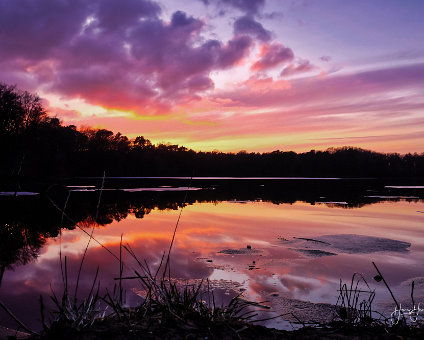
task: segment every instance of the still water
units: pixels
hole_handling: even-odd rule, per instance
[[[355,181],[296,179],[247,179],[240,181],[205,178],[197,180],[181,179],[108,179],[102,184],[102,179],[75,179],[53,194],[27,195],[2,198],[4,210],[0,245],[2,249],[0,299],[23,321],[35,330],[40,328],[39,296],[43,296],[48,306],[52,288],[59,296],[63,289],[59,253],[66,259],[70,291],[74,292],[78,270],[85,249],[88,245],[79,283],[78,295],[83,296],[91,287],[98,266],[102,291],[112,291],[119,273],[120,243],[128,244],[141,260],[145,260],[155,270],[168,249],[176,227],[176,232],[171,254],[171,275],[183,283],[197,283],[206,278],[220,302],[241,293],[243,298],[271,308],[260,316],[287,314],[284,318],[272,320],[268,326],[288,328],[293,320],[292,312],[301,321],[323,321],[332,319],[332,305],[336,304],[340,280],[349,283],[354,273],[362,274],[376,294],[375,309],[389,317],[395,306],[382,282],[372,280],[377,273],[371,262],[376,263],[398,299],[404,305],[410,304],[411,281],[415,280],[415,302],[424,302],[424,217],[423,188],[419,185],[401,185],[397,182]],[[126,304],[135,305],[141,301],[141,287],[136,280],[125,280]],[[123,276],[133,276],[136,263],[124,249],[121,256],[125,264]],[[2,312],[0,316],[0,325],[14,327],[14,321]]]

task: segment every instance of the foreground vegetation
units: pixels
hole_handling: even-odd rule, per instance
[[[48,326],[44,321],[44,307],[41,299],[42,318],[44,327],[43,332],[27,336],[32,339],[211,339],[422,339],[424,335],[424,325],[420,322],[407,323],[411,315],[399,315],[399,319],[377,318],[373,317],[372,304],[375,294],[361,275],[354,274],[350,283],[340,283],[339,296],[335,310],[334,320],[328,324],[319,324],[305,325],[293,331],[278,330],[257,325],[257,304],[244,300],[238,295],[225,305],[217,306],[208,283],[188,286],[180,286],[166,275],[169,268],[169,259],[164,256],[157,271],[152,272],[146,262],[140,262],[129,246],[123,246],[138,262],[140,271],[135,270],[133,279],[140,280],[146,291],[143,303],[135,308],[123,307],[122,273],[124,264],[120,261],[120,270],[119,283],[113,293],[108,293],[102,297],[98,296],[97,273],[93,281],[92,289],[83,301],[79,301],[69,293],[65,257],[63,277],[64,290],[60,300],[54,293],[52,298],[56,306],[55,321]],[[104,308],[99,302],[106,304],[112,311],[106,317]],[[378,274],[375,281],[385,281],[377,267]],[[411,294],[413,300],[413,290]]]
[[[383,154],[351,147],[347,147],[302,153],[280,150],[264,153],[249,153],[242,151],[237,153],[207,152],[198,152],[176,145],[162,143],[155,145],[141,135],[133,140],[121,134],[104,129],[85,128],[79,130],[73,125],[65,126],[56,118],[48,117],[40,99],[36,95],[19,90],[14,87],[0,83],[0,156],[3,165],[0,169],[0,176],[60,177],[69,176],[99,176],[105,171],[110,176],[296,176],[319,177],[371,177],[421,176],[424,172],[424,154]]]

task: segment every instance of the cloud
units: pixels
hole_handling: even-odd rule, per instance
[[[160,113],[170,109],[171,105],[199,98],[199,94],[214,88],[210,72],[230,68],[239,63],[249,54],[254,39],[246,35],[237,35],[225,43],[215,39],[205,40],[202,35],[205,28],[204,22],[181,11],[174,12],[169,22],[162,20],[160,7],[157,3],[146,0],[127,0],[117,3],[111,0],[97,0],[88,2],[79,0],[55,2],[39,0],[36,7],[33,1],[23,0],[22,2],[6,1],[0,4],[0,71],[10,79],[30,84],[46,93],[51,92],[67,98],[80,98],[89,103],[109,108],[134,111],[142,114]]]
[[[249,14],[257,14],[263,8],[265,4],[265,0],[201,0],[204,4],[209,5],[213,4],[216,6],[223,8],[227,7],[234,8]]]
[[[236,37],[232,40],[225,46],[221,50],[221,52],[218,58],[218,65],[222,68],[227,68],[233,66],[245,57],[249,49],[252,44],[252,40],[246,36],[242,36],[240,37]]]
[[[424,85],[424,63],[399,67],[320,77],[313,77],[291,80],[280,79],[276,80],[270,77],[252,77],[247,81],[236,84],[233,89],[215,91],[209,98],[210,103],[201,102],[192,109],[196,112],[201,107],[208,107],[209,113],[202,114],[202,121],[210,121],[216,124],[213,129],[200,125],[196,126],[196,131],[181,130],[188,141],[195,140],[197,145],[215,145],[219,148],[231,139],[231,144],[226,150],[246,149],[256,151],[263,151],[277,148],[280,143],[296,150],[321,149],[331,146],[348,144],[368,148],[371,141],[374,149],[385,152],[391,151],[406,152],[423,150],[418,139],[422,132],[423,119],[420,113],[424,104],[420,90]],[[381,136],[374,141],[361,138],[368,135]],[[341,138],[345,136],[358,137],[338,141],[330,138]],[[177,133],[178,138],[184,138]]]
[[[156,17],[160,14],[161,10],[160,6],[155,2],[143,0],[142,1],[136,0],[126,0],[125,2],[113,0],[101,0],[101,3],[97,3],[98,8],[97,15],[101,27],[110,30],[120,30],[136,25],[140,18],[147,18]]]
[[[308,72],[312,71],[317,68],[313,65],[307,60],[303,60],[297,65],[290,64],[281,71],[280,76],[285,77],[294,75],[300,73]]]
[[[330,74],[300,79],[274,79],[265,77],[268,70],[281,71],[282,77],[309,71],[314,67],[310,62],[298,60],[290,48],[274,40],[275,36],[262,25],[259,19],[264,1],[209,1],[214,5],[233,9],[234,16],[233,35],[225,40],[215,38],[207,20],[178,11],[167,17],[157,2],[145,0],[121,0],[118,5],[113,0],[64,0],[58,1],[42,0],[0,1],[0,73],[3,81],[31,91],[39,91],[45,96],[58,99],[53,101],[65,111],[57,111],[64,119],[75,124],[92,118],[93,123],[114,130],[122,126],[121,132],[136,135],[141,129],[149,137],[162,141],[174,140],[180,142],[206,140],[231,140],[233,136],[243,136],[243,144],[251,136],[266,133],[270,140],[282,132],[322,130],[357,126],[365,131],[347,131],[348,136],[395,135],[393,131],[384,131],[377,124],[394,130],[406,123],[413,129],[422,108],[422,93],[424,74],[424,65],[410,62],[406,66],[347,73],[343,70]],[[251,68],[255,76],[249,75],[245,67],[237,67],[252,59],[256,46],[260,51]],[[103,114],[89,117],[91,106],[86,103],[101,106]],[[56,103],[62,99],[73,101],[69,108]],[[320,62],[330,62],[331,58],[322,51]],[[367,128],[372,123],[380,133],[368,133]],[[230,77],[235,74],[245,80],[237,83]],[[129,117],[151,116],[135,121]],[[72,110],[80,110],[82,114],[79,118]],[[108,120],[104,117],[110,113],[115,115]],[[111,109],[130,112],[119,114]],[[319,134],[307,138],[321,138]],[[404,135],[405,126],[399,135]]]
[[[22,57],[28,60],[38,60],[49,56],[53,49],[58,47],[62,44],[70,39],[78,33],[86,18],[87,7],[82,0],[70,1],[56,1],[42,0],[38,1],[24,0],[18,2],[17,1],[0,1],[0,56],[3,60],[18,57]]]
[[[386,98],[390,92],[396,93],[404,90],[409,92],[405,98],[411,97],[413,89],[418,89],[424,85],[424,64],[415,64],[384,69],[364,71],[360,73],[354,73],[294,80],[287,82],[275,81],[270,78],[266,78],[269,86],[267,91],[256,94],[256,82],[254,78],[249,82],[250,86],[239,87],[234,90],[217,92],[213,97],[225,100],[233,106],[254,107],[272,107],[276,105],[297,105],[301,102],[305,109],[308,103],[318,103],[330,101],[334,104],[342,102],[350,103],[352,101],[361,105],[365,102],[373,103],[375,100],[369,101],[370,97],[377,98],[378,94]],[[400,92],[399,96],[405,96],[404,92]],[[354,98],[359,98],[359,101]]]
[[[261,41],[265,42],[271,40],[271,32],[265,29],[260,23],[255,21],[251,16],[247,15],[237,19],[234,24],[234,33],[237,35],[242,34],[246,34],[251,35]]]
[[[289,48],[285,47],[280,43],[275,43],[271,44],[265,44],[262,46],[260,59],[251,66],[251,71],[260,71],[268,69],[275,67],[284,63],[290,62],[294,57],[293,51]]]

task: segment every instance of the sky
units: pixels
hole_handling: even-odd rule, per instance
[[[264,152],[276,150],[295,151],[324,150],[331,147],[351,146],[383,152],[424,153],[424,0],[161,0],[0,0],[0,81],[36,93],[42,98],[50,115],[81,128],[86,127],[105,128],[132,137],[143,136],[155,143],[168,142],[199,150]]]

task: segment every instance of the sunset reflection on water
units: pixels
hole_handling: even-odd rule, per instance
[[[384,310],[390,302],[389,295],[381,284],[372,281],[372,277],[376,274],[371,262],[376,262],[395,293],[406,297],[409,291],[405,281],[412,278],[423,276],[423,265],[424,240],[422,236],[423,215],[418,212],[424,210],[423,201],[389,201],[366,205],[360,208],[348,208],[299,202],[292,204],[273,204],[269,202],[244,202],[193,203],[183,209],[171,255],[172,277],[183,280],[208,279],[222,294],[237,294],[243,291],[244,298],[256,301],[269,300],[268,304],[278,312],[288,312],[280,299],[296,299],[313,302],[336,303],[340,278],[348,282],[355,272],[361,273],[377,291],[377,298]],[[162,255],[168,251],[180,210],[154,210],[140,219],[131,213],[124,219],[102,226],[95,225],[93,236],[84,263],[79,291],[82,295],[90,288],[96,268],[100,268],[101,288],[112,290],[115,277],[119,276],[119,262],[96,242],[100,243],[118,257],[121,233],[125,244],[129,244],[139,259],[145,259],[154,270],[159,265]],[[67,259],[69,277],[75,281],[81,259],[89,237],[78,228],[73,230],[63,230],[62,236],[49,239],[35,262],[6,271],[0,289],[1,299],[34,328],[39,328],[39,316],[38,295],[50,295],[50,283],[55,291],[61,291],[59,249]],[[412,243],[406,251],[382,251],[369,253],[366,248],[357,253],[337,252],[337,255],[314,257],[296,250],[296,244],[289,243],[298,238],[312,239],[325,235],[339,235],[352,234],[392,239]],[[135,280],[126,280],[127,303],[134,305],[142,300],[133,292],[141,288]],[[125,263],[124,276],[132,276],[137,265],[127,252],[123,251],[123,259]],[[5,315],[1,314],[2,324],[11,325]],[[314,242],[303,241],[309,248],[314,249]],[[91,232],[91,226],[86,224],[86,232]]]

